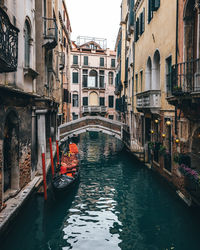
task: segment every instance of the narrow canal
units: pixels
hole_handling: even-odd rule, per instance
[[[61,249],[65,250],[69,249],[78,250],[115,250],[119,249],[128,250],[200,250],[200,214],[198,209],[192,209],[187,207],[176,195],[169,186],[152,171],[145,167],[125,151],[121,151],[122,145],[113,137],[106,136],[102,134],[83,134],[81,138],[79,145],[81,164],[81,179],[75,190],[63,197],[59,200],[55,200],[54,196],[50,191],[48,200],[45,204],[42,196],[34,195],[28,202],[23,211],[18,217],[6,239],[0,245],[0,250],[37,250],[50,249],[54,250]]]

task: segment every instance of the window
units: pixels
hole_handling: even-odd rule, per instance
[[[83,97],[83,106],[88,106],[88,97]]]
[[[72,97],[72,106],[74,107],[78,107],[78,94],[73,94]]]
[[[113,108],[114,106],[114,96],[108,96],[108,98],[109,108]]]
[[[171,70],[172,62],[172,58],[171,56],[167,58],[166,61],[166,87],[167,93],[170,93],[172,91],[171,88],[172,84],[171,86]]]
[[[142,93],[143,90],[143,71],[140,71],[140,87]]]
[[[72,75],[72,82],[76,84],[78,83],[78,72],[73,72]]]
[[[82,84],[83,88],[88,87],[88,70],[83,70],[83,75]]]
[[[137,73],[135,78],[136,80],[136,95],[138,92],[138,74]]]
[[[84,56],[84,65],[88,65],[88,56]]]
[[[111,67],[115,67],[115,59],[111,59]]]
[[[104,66],[104,58],[100,58],[100,66]]]
[[[139,18],[136,19],[135,28],[135,34],[134,32],[135,36],[135,40],[134,38],[135,42],[139,39]]]
[[[74,55],[73,58],[73,63],[74,65],[78,65],[78,56]]]
[[[144,33],[145,25],[145,10],[144,8],[142,13],[140,13],[139,20],[139,34],[142,35],[143,31]]]
[[[28,20],[25,21],[24,32],[24,47],[25,51],[24,56],[25,67],[30,67],[30,44],[31,34],[30,25],[28,21]]]
[[[114,119],[114,116],[113,115],[109,115],[108,118],[112,120]]]
[[[97,88],[98,86],[98,75],[96,70],[91,70],[89,73],[88,83],[88,87],[93,88]]]
[[[99,78],[101,78],[99,80],[100,88],[104,88],[105,87],[104,80],[104,71],[102,70],[100,70],[100,74]]]
[[[100,103],[100,106],[105,106],[105,98],[104,97],[100,97],[100,101],[99,99]]]
[[[73,118],[73,120],[79,119],[78,118],[78,114],[77,114],[73,112],[72,114]]]
[[[150,23],[150,22],[153,17],[153,11],[157,11],[160,6],[160,0],[148,0],[148,23]]]
[[[108,74],[109,80],[108,78],[109,85],[113,85],[113,72],[109,72],[109,76]]]

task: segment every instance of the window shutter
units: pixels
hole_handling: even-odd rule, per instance
[[[153,0],[154,2],[154,6],[153,10],[156,11],[160,6],[160,0]]]
[[[73,83],[78,83],[78,72],[73,72]]]
[[[154,0],[148,0],[148,22],[149,24],[152,18],[152,1]]]
[[[145,28],[145,8],[143,9],[142,22],[142,34],[144,32]]]

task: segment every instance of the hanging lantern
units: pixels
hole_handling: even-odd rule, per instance
[[[153,121],[157,124],[160,122],[158,121],[160,120],[156,119]]]
[[[151,130],[151,134],[154,134],[154,130]]]

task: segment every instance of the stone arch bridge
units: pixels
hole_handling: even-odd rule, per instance
[[[74,135],[76,135],[84,133],[88,131],[94,131],[101,132],[114,136],[119,139],[123,141],[123,128],[124,124],[118,121],[113,120],[97,116],[88,116],[60,125],[58,128],[58,139],[60,142],[60,144],[65,141],[70,137]]]

